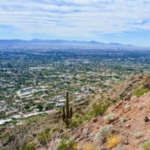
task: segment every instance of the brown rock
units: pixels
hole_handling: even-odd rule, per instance
[[[125,127],[130,128],[130,125],[128,124],[126,124]]]
[[[97,121],[97,118],[95,118],[91,121],[94,123],[98,122]]]
[[[149,122],[149,118],[146,116],[144,119],[145,122]]]
[[[124,142],[124,144],[128,145],[129,144],[129,140],[127,138]]]

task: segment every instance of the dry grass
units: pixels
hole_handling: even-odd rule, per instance
[[[106,144],[108,148],[113,148],[114,147],[120,142],[121,138],[119,134],[110,134],[107,138],[107,143]]]
[[[89,144],[86,144],[84,145],[82,150],[99,150],[93,146]]]
[[[139,150],[149,150],[150,148],[150,139],[146,141],[141,145],[141,149]]]

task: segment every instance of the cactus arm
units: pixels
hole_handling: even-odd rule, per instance
[[[66,94],[66,115],[68,119],[70,115],[69,114],[69,100],[68,91]]]
[[[69,118],[71,119],[73,114],[72,109],[72,107],[70,107],[70,114]]]
[[[63,106],[62,119],[65,123],[66,116],[65,111],[65,107]]]

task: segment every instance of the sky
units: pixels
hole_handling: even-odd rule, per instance
[[[101,42],[109,43],[114,42],[125,44],[131,44],[139,46],[146,46],[150,47],[150,0],[0,0],[0,39],[22,39],[26,40],[35,39],[59,39],[72,40],[89,41],[93,40]]]

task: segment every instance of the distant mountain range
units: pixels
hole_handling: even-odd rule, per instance
[[[105,43],[94,41],[80,41],[72,40],[74,41],[64,40],[58,40],[60,39],[52,40],[45,40],[37,39],[27,40],[29,41],[25,40],[14,39],[12,40],[0,40],[0,45],[6,46],[7,44],[7,46],[14,45],[36,45],[34,44],[39,45],[63,45],[68,46],[66,45],[71,46],[71,45],[74,46],[91,46],[89,45],[93,46],[112,47],[135,47],[132,45],[125,45],[118,43]]]

